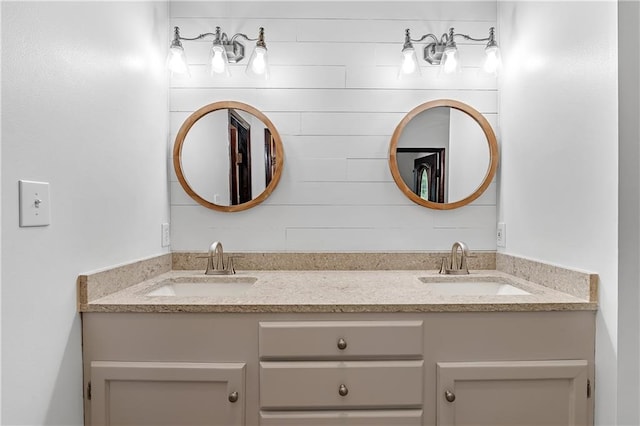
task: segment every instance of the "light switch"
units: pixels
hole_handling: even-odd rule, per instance
[[[169,247],[170,245],[170,227],[169,223],[162,223],[161,228],[161,246],[164,247]]]
[[[506,223],[501,222],[497,224],[497,235],[496,233],[497,241],[497,246],[500,247],[506,247]]]
[[[19,180],[19,204],[20,208],[19,217],[19,223],[20,227],[26,227],[45,226],[50,225],[50,202],[49,183]]]

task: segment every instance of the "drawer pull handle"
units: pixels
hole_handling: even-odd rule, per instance
[[[231,403],[234,403],[238,401],[239,397],[239,396],[238,392],[234,391],[229,394],[228,399]]]
[[[454,393],[448,390],[446,390],[445,393],[445,399],[449,402],[451,403],[455,401],[456,397]]]
[[[343,384],[342,383],[339,387],[339,394],[342,396],[346,396],[348,393],[349,392],[347,386]]]
[[[339,338],[337,344],[338,349],[342,350],[346,349],[347,345],[347,343],[345,339],[343,338]]]

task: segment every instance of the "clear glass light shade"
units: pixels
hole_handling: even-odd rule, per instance
[[[214,44],[211,49],[210,54],[209,69],[210,75],[221,75],[230,76],[230,72],[228,62],[228,58],[225,50],[223,46],[218,44]]]
[[[417,77],[421,75],[420,69],[416,53],[414,47],[410,47],[402,50],[402,54],[400,67],[398,73],[398,78],[409,77]]]
[[[181,46],[172,46],[169,50],[166,63],[167,67],[173,75],[182,76],[188,76],[190,75],[186,57],[184,50]]]
[[[502,65],[501,60],[501,56],[500,51],[497,45],[492,46],[487,46],[485,50],[485,60],[483,66],[483,70],[488,73],[494,75],[498,73]]]
[[[454,45],[454,47],[446,47],[443,53],[441,61],[441,67],[440,69],[443,74],[450,74],[457,73],[461,71],[461,66],[459,54],[457,49]]]
[[[246,72],[248,75],[256,78],[267,79],[269,78],[269,70],[268,55],[266,47],[260,46],[256,46],[249,60],[247,65]]]

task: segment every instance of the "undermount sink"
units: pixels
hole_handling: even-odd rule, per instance
[[[228,276],[213,276],[181,277],[168,279],[160,283],[152,290],[145,294],[148,296],[163,296],[186,297],[192,296],[199,297],[237,296],[249,290],[253,284],[258,280],[254,277],[246,277],[230,275]]]
[[[426,284],[428,291],[435,295],[468,296],[496,296],[509,295],[513,296],[522,295],[530,295],[531,293],[505,282],[483,278],[475,279],[437,280],[431,277],[422,277],[419,279]]]

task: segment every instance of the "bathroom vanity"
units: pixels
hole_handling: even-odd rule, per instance
[[[458,294],[444,293],[429,283],[442,282],[436,272],[406,271],[250,271],[233,276],[237,283],[256,280],[245,289],[225,295],[149,295],[166,286],[202,277],[202,271],[170,271],[82,304],[85,402],[85,424],[90,425],[459,425],[585,425],[593,423],[595,302],[498,271],[477,271],[468,276],[443,279],[449,285],[466,284],[460,280],[509,284],[524,293],[469,294],[462,286]],[[220,277],[200,278],[200,284],[209,285]],[[92,280],[79,280],[87,288]]]
[[[193,262],[203,253],[168,255],[163,259],[83,276],[79,279],[79,307],[83,320],[83,355],[86,425],[250,425],[275,426],[504,425],[593,425],[595,323],[597,276],[494,253],[478,253],[470,261],[471,275],[442,276],[437,272],[467,273],[466,245],[456,241],[448,264],[439,253],[341,253],[337,254],[273,253],[243,253],[235,267],[241,273],[224,276],[206,276],[204,262]],[[278,131],[266,115],[254,107],[237,101],[222,101],[203,106],[190,115],[179,129],[173,149],[174,172],[185,194],[204,208],[228,213],[252,208],[266,199],[277,186],[284,164],[284,152]],[[395,129],[389,145],[389,170],[400,191],[415,204],[435,210],[454,210],[478,199],[493,182],[499,159],[497,138],[486,117],[469,105],[453,99],[437,99],[420,104],[405,115]],[[209,250],[207,273],[231,273],[234,268],[223,261],[222,244],[214,241]],[[203,157],[221,159],[219,164],[199,161]],[[241,160],[251,152],[259,154],[251,162]],[[459,266],[455,256],[459,247],[463,253]]]

